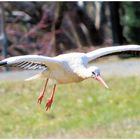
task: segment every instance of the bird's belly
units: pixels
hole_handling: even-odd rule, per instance
[[[64,84],[68,83],[79,82],[83,80],[84,79],[78,78],[80,77],[75,78],[74,76],[74,78],[70,77],[72,78],[67,78],[59,79],[56,81],[60,84]]]
[[[63,84],[75,82],[79,82],[83,80],[82,78],[75,74],[70,72],[61,72],[60,71],[56,72],[52,73],[52,74],[51,78],[56,80],[58,82],[56,83]]]

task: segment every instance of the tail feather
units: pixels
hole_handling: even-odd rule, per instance
[[[33,79],[41,78],[41,74],[37,74],[33,76],[26,79],[24,80],[26,81],[35,80]]]

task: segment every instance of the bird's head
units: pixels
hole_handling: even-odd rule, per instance
[[[87,69],[90,71],[90,75],[92,75],[90,77],[94,78],[101,83],[107,88],[108,88],[107,84],[105,82],[101,77],[100,73],[100,69],[99,68],[95,66],[92,66]]]

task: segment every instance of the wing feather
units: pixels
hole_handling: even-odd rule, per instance
[[[5,65],[12,67],[17,67],[30,70],[34,70],[49,69],[47,68],[51,69],[57,67],[61,65],[61,62],[53,58],[39,55],[26,55],[22,56],[17,56],[8,58],[1,61],[0,61],[3,65],[5,62]]]
[[[10,67],[17,67],[28,70],[44,70],[48,68],[45,64],[43,64],[32,62],[24,61],[19,63],[7,65]]]
[[[102,57],[109,54],[118,53],[116,52],[120,53],[118,52],[131,51],[140,51],[140,45],[123,45],[121,46],[108,47],[104,48],[98,49],[94,51],[87,53],[86,55],[88,59],[88,61],[91,61],[96,59],[100,57]]]

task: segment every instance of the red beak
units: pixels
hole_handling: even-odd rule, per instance
[[[96,76],[96,80],[97,80],[103,84],[106,88],[109,88],[105,82],[101,77],[102,76],[97,75],[99,76]]]

